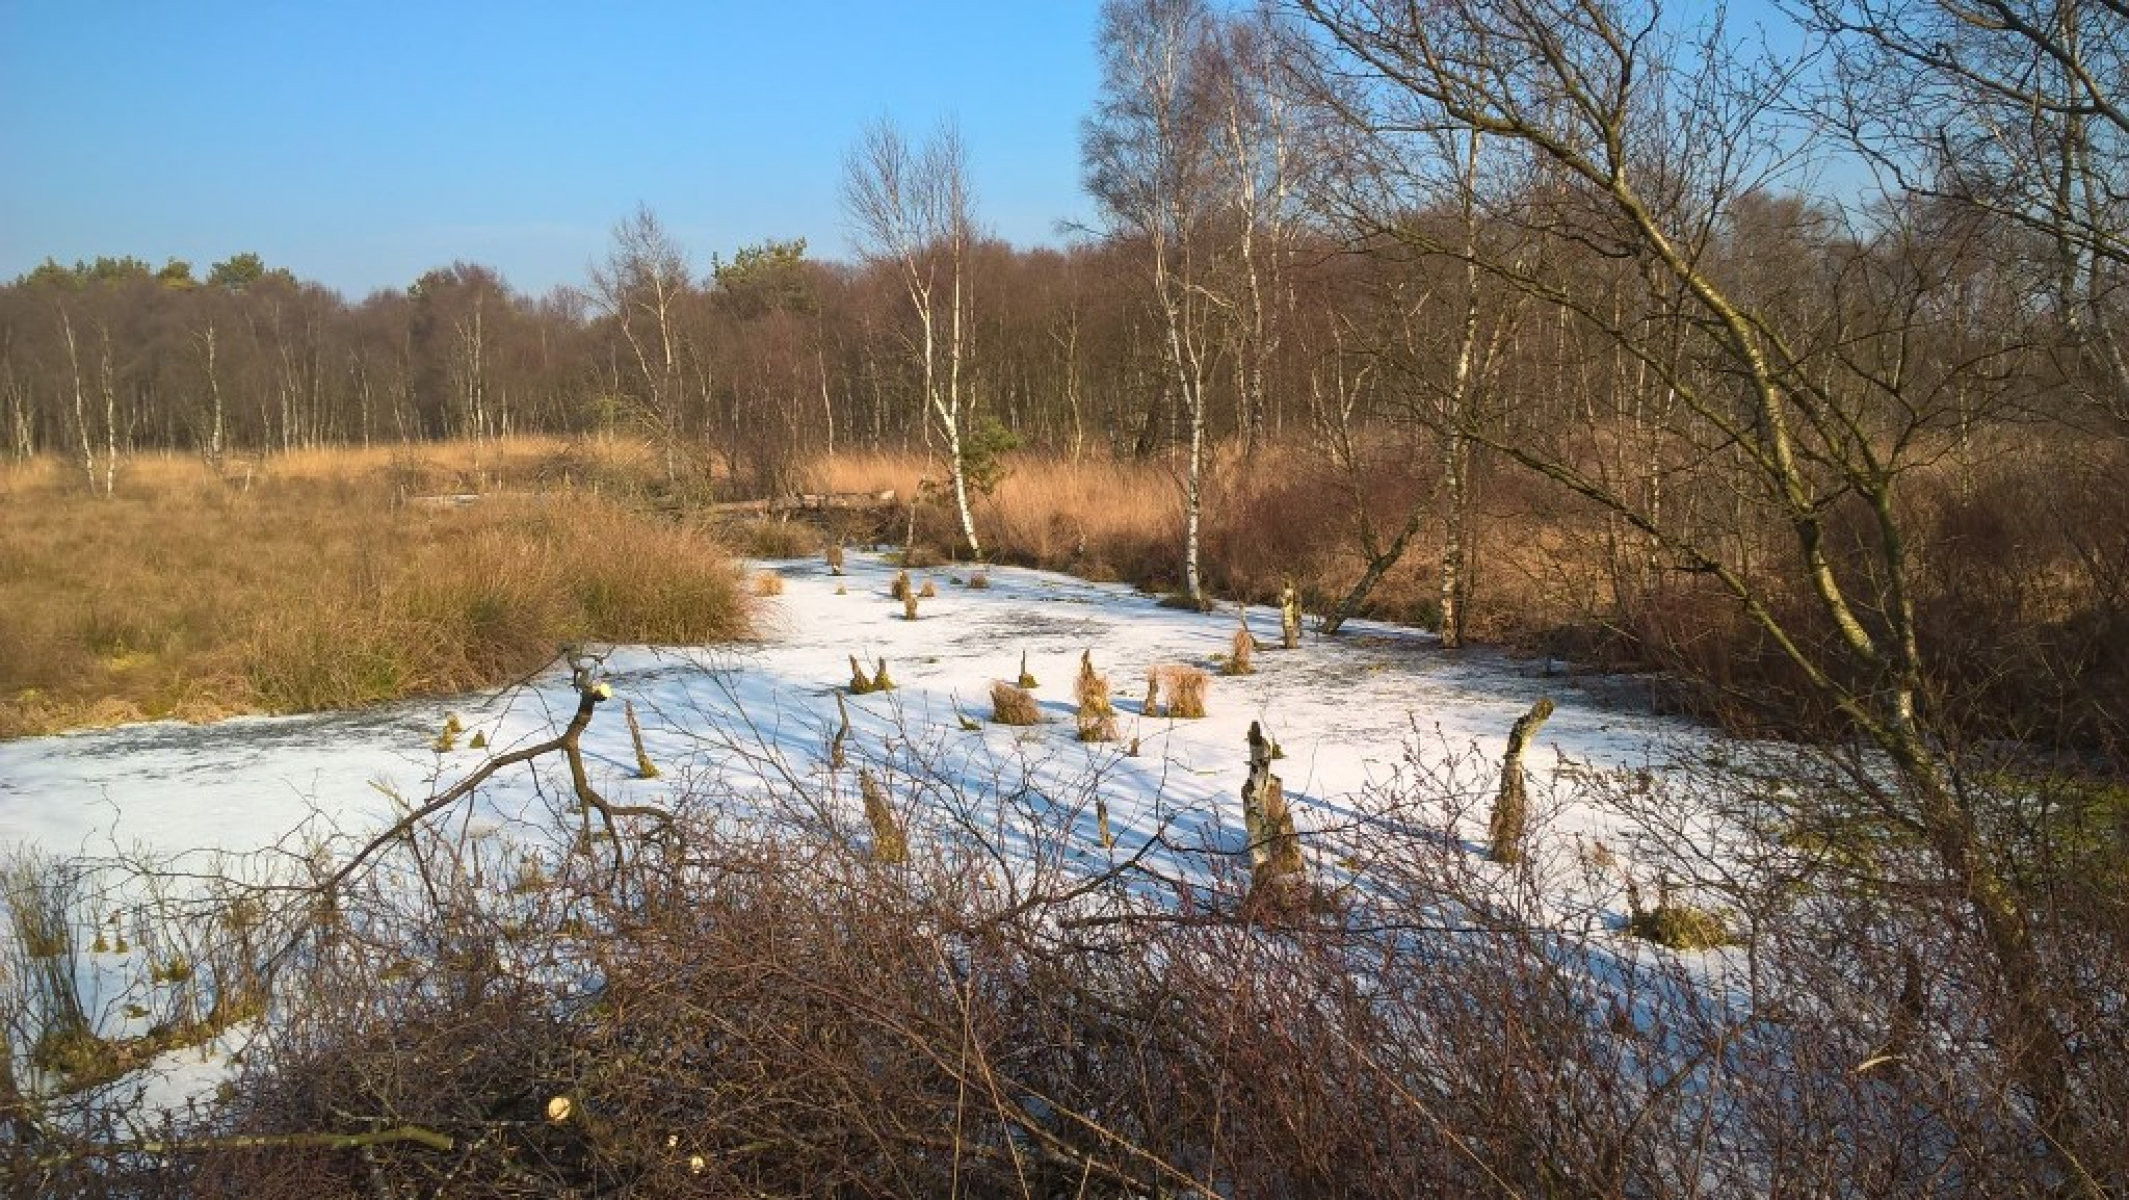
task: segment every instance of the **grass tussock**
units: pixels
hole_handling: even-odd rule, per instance
[[[1074,683],[1074,693],[1077,704],[1076,718],[1079,741],[1088,743],[1115,741],[1119,735],[1117,716],[1108,679],[1094,669],[1089,651],[1082,655],[1081,667]]]
[[[821,531],[805,523],[778,518],[764,517],[744,519],[726,519],[718,523],[718,536],[747,557],[766,559],[789,559],[809,557],[820,550],[824,536]],[[829,560],[840,572],[840,549]]]
[[[1148,676],[1148,698],[1146,708],[1148,716],[1157,714],[1176,719],[1198,719],[1206,716],[1206,698],[1209,687],[1209,676],[1203,669],[1185,664],[1162,664],[1150,669]]]
[[[1629,933],[1673,950],[1692,951],[1720,948],[1733,941],[1721,916],[1708,910],[1680,903],[1666,903],[1649,910],[1635,913],[1629,923]]]
[[[990,695],[993,707],[993,721],[998,724],[1023,727],[1038,725],[1041,720],[1039,707],[1033,695],[1028,690],[1011,683],[1000,681],[992,684]]]
[[[239,491],[193,459],[148,460],[129,464],[115,496],[100,500],[42,480],[38,470],[15,468],[0,485],[12,519],[0,527],[0,599],[12,616],[0,629],[0,737],[152,718],[207,719],[239,712],[293,712],[356,707],[410,695],[441,694],[494,685],[537,669],[567,640],[598,640],[690,644],[736,637],[747,629],[748,606],[720,544],[607,495],[578,490],[538,494],[502,492],[465,504],[401,503],[419,485],[463,483],[464,475],[352,451],[338,460],[311,453],[265,460]],[[539,460],[490,448],[491,466]]]
[[[784,578],[778,573],[773,571],[760,571],[753,578],[753,590],[755,595],[761,597],[773,597],[783,595],[785,588]]]

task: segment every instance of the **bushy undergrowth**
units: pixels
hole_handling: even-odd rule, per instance
[[[0,602],[11,612],[0,638],[0,737],[141,717],[204,718],[237,711],[296,711],[357,706],[402,696],[489,687],[537,668],[569,640],[687,643],[729,639],[746,630],[746,601],[719,544],[602,490],[496,491],[465,505],[422,502],[406,483],[453,484],[459,475],[351,453],[342,459],[274,459],[238,489],[188,459],[129,469],[115,497],[91,498],[20,472],[8,482],[9,521],[0,526]],[[492,446],[482,478],[497,482],[508,459]],[[542,476],[540,457],[526,453],[518,472],[528,481]]]
[[[1281,1196],[1676,1196],[1756,1194],[1777,1178],[1819,1196],[2054,1196],[2065,1190],[2006,1084],[2005,1044],[1971,1032],[1998,1020],[1973,934],[1938,920],[1918,888],[1828,892],[1824,865],[1785,849],[1730,861],[1696,880],[1740,912],[1748,950],[1671,955],[1562,904],[1584,866],[1618,883],[1614,853],[1569,853],[1543,797],[1531,856],[1512,872],[1484,862],[1455,832],[1472,819],[1455,765],[1430,771],[1413,759],[1392,788],[1357,801],[1349,826],[1311,831],[1311,880],[1270,904],[1250,895],[1240,864],[1143,826],[1092,842],[1098,783],[1075,800],[968,794],[947,778],[870,766],[817,777],[747,824],[730,821],[727,797],[701,794],[622,838],[511,844],[469,834],[459,813],[415,829],[323,906],[298,894],[298,952],[280,955],[274,1004],[234,1086],[163,1132],[188,1149],[147,1156],[0,1131],[0,1172],[58,1196],[721,1195]],[[2129,1084],[2119,1014],[2066,1006],[2090,1052],[2071,1085],[2093,1123],[2076,1153],[2102,1189],[2129,1183],[2129,1146],[2108,1129]],[[1587,783],[1667,872],[1712,865],[1694,847],[1657,842],[1745,777],[1702,773],[1673,787],[1625,776]],[[2036,909],[2052,962],[2101,973],[2122,960],[2071,914]],[[896,826],[896,854],[880,852],[874,802]]]

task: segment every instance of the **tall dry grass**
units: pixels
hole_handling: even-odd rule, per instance
[[[730,638],[746,630],[748,604],[721,545],[707,535],[613,498],[625,488],[562,478],[601,453],[557,442],[489,443],[476,472],[470,447],[287,455],[213,472],[196,460],[172,457],[130,460],[112,497],[89,497],[55,462],[30,463],[0,473],[0,602],[11,616],[0,628],[0,737],[151,718],[205,719],[237,712],[319,710],[489,686],[535,670],[571,639],[687,644]],[[494,491],[465,506],[422,503],[418,498],[485,480],[487,486],[553,487],[543,491]],[[616,481],[627,478],[626,462],[609,461]]]
[[[1175,591],[1181,584],[1185,510],[1178,465],[1162,460],[1071,459],[1019,453],[994,493],[975,504],[978,529],[993,560],[1066,571],[1099,581],[1126,581],[1151,590]],[[1295,446],[1261,451],[1253,461],[1231,452],[1215,456],[1207,471],[1202,534],[1204,579],[1215,594],[1258,602],[1270,601],[1286,576],[1297,579],[1316,608],[1343,594],[1361,574],[1349,487],[1316,457]],[[943,478],[943,462],[914,454],[858,453],[823,459],[811,467],[808,485],[827,491],[860,492],[894,488],[904,500],[919,496],[923,481]],[[1428,544],[1416,544],[1404,564],[1381,584],[1371,614],[1407,620],[1425,619],[1432,603]],[[1409,460],[1387,457],[1360,482],[1378,522],[1400,520],[1404,506],[1426,482],[1413,476]],[[958,530],[945,503],[919,503],[916,524],[918,542],[927,549],[950,553],[958,547]],[[899,541],[903,525],[878,531]]]

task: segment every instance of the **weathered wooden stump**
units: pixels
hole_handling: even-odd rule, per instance
[[[1504,758],[1500,790],[1489,825],[1490,860],[1512,864],[1520,861],[1528,820],[1527,780],[1522,761],[1529,743],[1554,710],[1554,702],[1548,697],[1541,697],[1525,715],[1517,720],[1511,730]]]
[[[1275,755],[1275,744],[1263,734],[1260,723],[1253,721],[1248,734],[1249,772],[1242,790],[1243,811],[1252,869],[1252,893],[1297,882],[1305,869],[1299,841],[1279,777],[1270,770]]]

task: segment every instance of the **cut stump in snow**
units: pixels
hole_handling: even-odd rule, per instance
[[[1298,880],[1305,868],[1290,808],[1284,798],[1281,780],[1271,769],[1276,745],[1263,733],[1260,722],[1252,722],[1248,733],[1249,771],[1242,790],[1243,811],[1252,869],[1252,896],[1270,887],[1284,887]]]
[[[841,770],[847,765],[846,745],[851,728],[848,710],[841,694],[836,692],[835,698],[839,719],[839,725],[831,740],[829,748],[829,765],[832,770]],[[856,661],[853,656],[852,663],[855,671]]]
[[[1299,594],[1292,580],[1287,578],[1284,582],[1280,596],[1281,645],[1285,650],[1298,649],[1301,641],[1301,603]]]
[[[1522,762],[1528,745],[1554,710],[1554,702],[1548,697],[1542,697],[1512,727],[1504,757],[1500,790],[1489,825],[1490,860],[1510,864],[1521,861],[1523,844],[1528,822],[1527,779]]]
[[[624,700],[624,712],[637,760],[638,777],[642,779],[654,779],[660,777],[660,771],[647,754],[640,723],[631,700]]]

